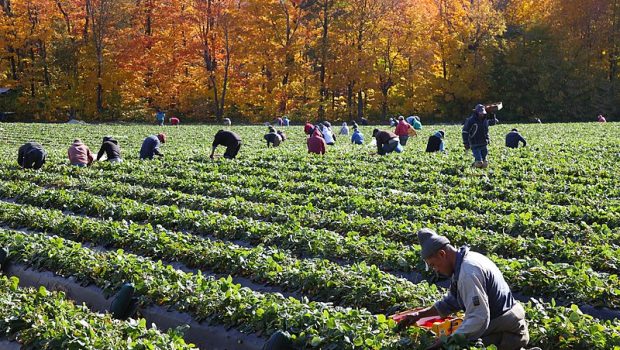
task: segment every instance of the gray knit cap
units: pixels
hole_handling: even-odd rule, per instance
[[[440,249],[447,244],[450,244],[450,241],[446,237],[438,235],[436,232],[431,229],[427,228],[421,228],[417,233],[419,241],[421,248],[421,255],[424,260],[436,253]]]

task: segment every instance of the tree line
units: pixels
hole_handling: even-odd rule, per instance
[[[137,0],[0,0],[0,87],[11,88],[11,92],[0,96],[0,110],[13,111],[24,117],[42,120],[65,120],[68,115],[87,120],[142,120],[152,117],[152,111],[159,108],[189,120],[202,121],[230,117],[256,121],[287,115],[293,120],[383,118],[394,115],[418,115],[441,120],[461,120],[476,103],[503,101],[507,118],[573,120],[593,117],[596,113],[619,116],[620,0]]]

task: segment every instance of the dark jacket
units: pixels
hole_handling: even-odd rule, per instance
[[[380,131],[375,135],[377,146],[377,150],[378,154],[382,155],[386,152],[383,151],[383,147],[388,144],[390,140],[395,138],[398,139],[398,137],[395,133],[387,131]]]
[[[118,144],[118,141],[110,137],[104,137],[102,145],[97,155],[96,161],[99,161],[102,157],[104,153],[105,153],[108,160],[117,159],[121,159],[120,148]]]
[[[212,147],[216,147],[220,145],[227,147],[235,147],[241,145],[241,140],[240,136],[230,131],[221,130],[216,133],[212,146]]]
[[[157,135],[151,135],[144,140],[140,150],[140,159],[152,159],[156,155],[163,155],[159,149],[160,144],[160,140],[158,139]]]
[[[489,134],[489,126],[495,125],[497,123],[497,119],[493,116],[492,120],[488,118],[479,118],[475,112],[466,121],[463,127],[462,132],[463,142],[465,146],[473,147],[487,145],[490,143]]]
[[[506,135],[506,140],[505,138],[506,143],[506,147],[513,148],[517,148],[519,147],[519,143],[522,142],[524,148],[527,144],[526,140],[521,136],[519,132],[512,131]]]
[[[435,152],[444,151],[443,142],[443,140],[440,133],[438,132],[429,137],[427,145],[426,152]]]
[[[21,167],[26,168],[40,169],[42,167],[46,160],[47,153],[39,143],[33,142],[29,142],[19,147],[18,152],[18,163]]]
[[[273,147],[278,147],[280,144],[282,140],[281,136],[275,132],[271,132],[264,135],[264,138],[267,142],[267,147],[270,147],[268,146],[273,145]]]

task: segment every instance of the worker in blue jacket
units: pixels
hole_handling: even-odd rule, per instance
[[[506,147],[513,148],[517,148],[519,147],[519,143],[522,143],[524,148],[527,144],[527,143],[523,136],[519,133],[518,128],[517,130],[516,128],[511,130],[506,136],[505,141]]]
[[[487,113],[484,105],[478,104],[473,111],[473,113],[466,121],[462,130],[462,136],[465,149],[471,149],[475,161],[473,166],[477,168],[484,168],[488,167],[488,162],[487,158],[488,152],[488,146],[490,142],[489,133],[489,126],[494,125],[498,122],[494,115],[492,119],[487,118]]]

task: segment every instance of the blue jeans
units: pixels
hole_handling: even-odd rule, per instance
[[[397,141],[392,141],[387,144],[383,146],[383,150],[385,154],[387,154],[393,152],[401,153],[403,152],[403,148],[399,141],[395,140]]]
[[[474,146],[471,148],[475,161],[481,162],[486,160],[488,154],[488,150],[487,145],[476,145],[478,146]]]
[[[406,146],[407,142],[409,138],[409,136],[407,135],[401,135],[403,136],[399,136],[399,138],[401,146]]]

